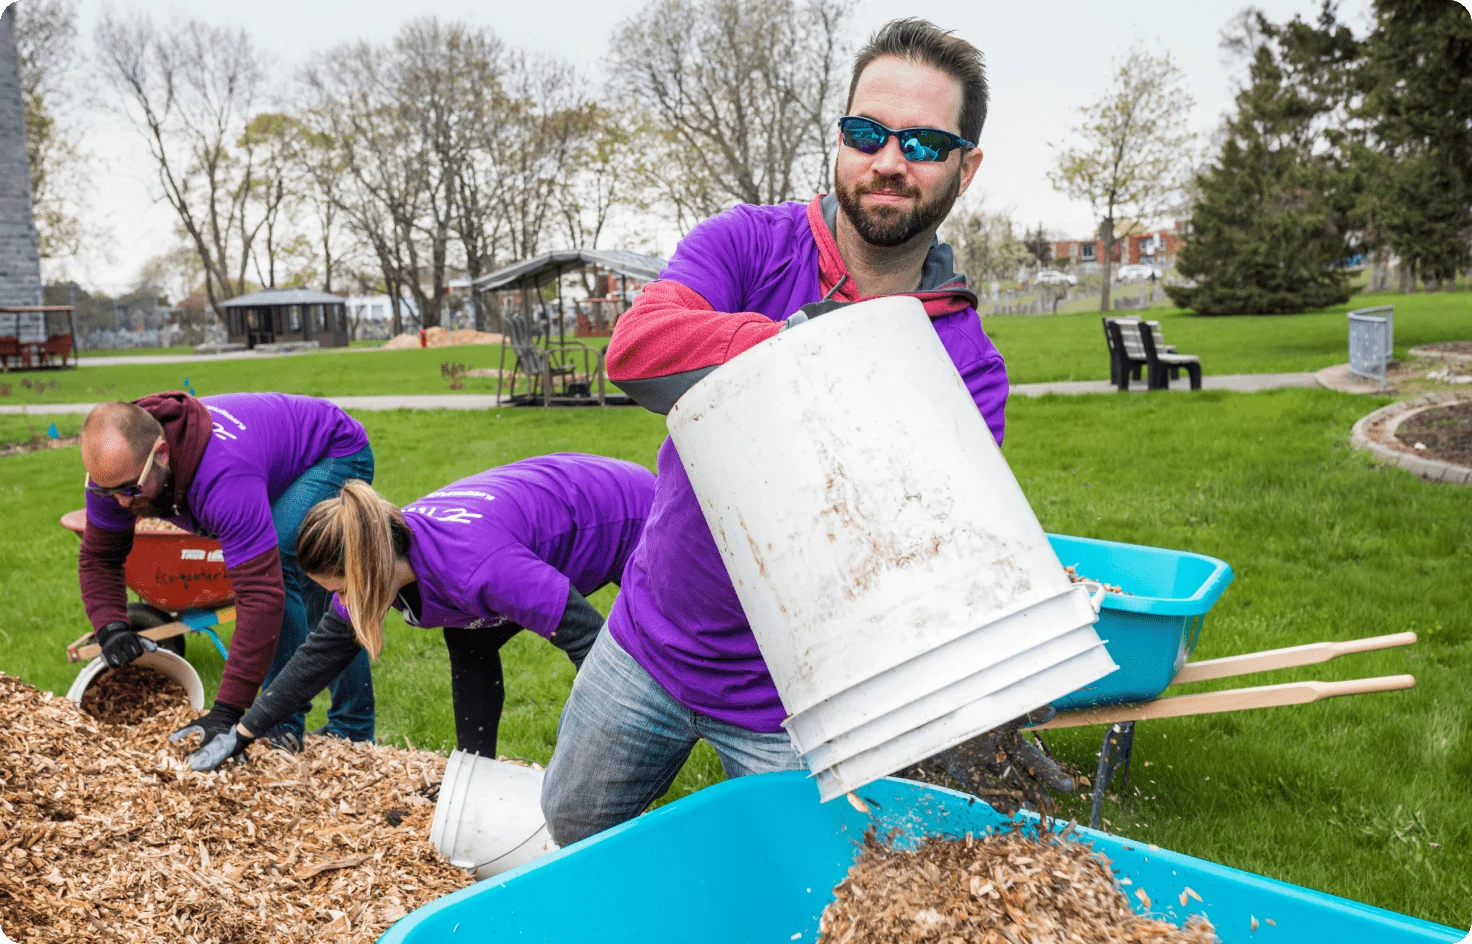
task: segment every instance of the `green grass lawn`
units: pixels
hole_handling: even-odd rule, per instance
[[[80,350],[76,353],[82,358],[103,357],[157,355],[187,357],[194,356],[194,350],[192,346],[179,346],[175,347],[147,347],[112,349]]]
[[[1466,576],[1472,568],[1472,493],[1381,468],[1347,446],[1348,429],[1375,401],[1308,389],[1252,394],[1014,399],[1005,452],[1043,523],[1051,531],[1198,551],[1230,561],[1237,577],[1207,621],[1198,656],[1207,658],[1309,642],[1414,630],[1422,639],[1414,648],[1351,657],[1318,667],[1238,680],[1239,685],[1317,678],[1329,680],[1411,672],[1419,679],[1413,691],[1335,700],[1309,706],[1143,723],[1138,730],[1132,787],[1105,806],[1113,830],[1126,836],[1444,923],[1465,924],[1472,891],[1472,691],[1472,605]],[[0,460],[0,503],[8,526],[0,533],[0,669],[52,690],[64,692],[76,670],[64,661],[63,646],[86,628],[74,577],[77,539],[56,525],[57,516],[80,504],[78,452],[64,449]],[[528,455],[575,448],[652,464],[664,428],[659,418],[637,411],[504,411],[483,414],[363,413],[379,458],[378,485],[400,503],[462,475]],[[453,740],[448,674],[439,633],[408,628],[393,618],[377,679],[380,737],[446,750]],[[572,671],[563,654],[524,633],[506,647],[508,706],[501,733],[504,753],[547,761]],[[1070,764],[1091,774],[1102,728],[1053,734],[1049,744]],[[669,799],[721,778],[713,753],[702,747],[687,765]],[[206,645],[190,642],[190,655],[212,689],[221,665]],[[606,612],[613,594],[605,590],[593,602]],[[1082,798],[1064,813],[1087,816]]]
[[[1147,317],[1161,320],[1165,338],[1183,353],[1199,355],[1205,374],[1269,373],[1317,370],[1347,361],[1347,312],[1351,309],[1394,304],[1396,352],[1403,359],[1409,347],[1434,341],[1472,339],[1472,292],[1427,295],[1359,295],[1346,304],[1304,315],[1199,317],[1181,309],[1151,309]],[[1109,379],[1109,364],[1099,312],[1049,316],[984,316],[982,325],[1005,357],[1013,383]]]
[[[442,363],[460,363],[472,368],[499,368],[502,348],[483,345],[381,352],[371,348],[379,342],[359,342],[349,351],[337,350],[275,358],[232,360],[181,358],[178,364],[105,366],[11,376],[0,379],[0,404],[92,402],[104,399],[133,399],[158,390],[179,388],[187,377],[198,394],[272,390],[322,396],[346,395],[451,393],[439,370]],[[1472,292],[1428,295],[1361,295],[1345,305],[1306,315],[1203,318],[1178,309],[1155,309],[1149,314],[1162,320],[1166,338],[1183,352],[1200,355],[1207,374],[1260,373],[1316,370],[1347,361],[1347,310],[1388,303],[1396,306],[1396,348],[1402,358],[1410,346],[1435,341],[1472,338]],[[1098,312],[1047,316],[985,316],[982,323],[1006,359],[1012,383],[1108,379],[1108,362]],[[497,391],[495,378],[467,378],[462,392],[488,394]],[[606,346],[607,338],[583,339],[599,350]],[[515,357],[508,352],[506,369],[513,367]]]

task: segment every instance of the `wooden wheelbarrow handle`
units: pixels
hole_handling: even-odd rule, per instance
[[[94,633],[86,633],[67,646],[68,662],[90,661],[101,654],[100,646],[91,641],[94,637]],[[181,635],[192,630],[199,628],[182,621],[175,621],[161,626],[140,630],[139,634],[156,642]],[[215,610],[210,625],[216,625],[234,620],[234,606]]]
[[[1235,711],[1259,708],[1306,704],[1334,697],[1410,689],[1416,682],[1410,674],[1333,682],[1308,681],[1161,698],[1153,701],[1060,712],[1049,721],[1033,729],[1045,730]]]
[[[1321,663],[1346,655],[1411,645],[1418,641],[1415,632],[1400,633],[1339,642],[1322,642],[1185,664],[1172,680],[1173,685],[1237,676]]]

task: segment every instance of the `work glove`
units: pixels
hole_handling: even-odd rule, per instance
[[[1012,815],[1025,801],[1040,811],[1051,803],[1049,792],[1064,794],[1073,792],[1074,782],[1032,741],[1021,734],[1024,727],[1045,722],[1054,715],[1053,709],[1044,707],[941,753],[932,759],[961,784],[967,791],[980,797],[1005,815]]]
[[[197,733],[201,736],[201,749],[232,729],[244,715],[244,709],[217,701],[208,713],[172,733],[169,737],[170,742],[180,742]]]
[[[190,754],[188,760],[192,771],[214,771],[231,759],[242,757],[249,746],[257,739],[247,736],[241,732],[238,725],[232,726]]]
[[[787,318],[779,332],[784,331],[813,319],[841,308],[853,304],[853,302],[830,299],[806,304]]]
[[[109,668],[115,669],[132,662],[147,652],[157,651],[158,647],[154,641],[140,635],[124,620],[111,621],[93,634],[101,650],[103,660]]]

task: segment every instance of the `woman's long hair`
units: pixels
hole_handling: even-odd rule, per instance
[[[396,560],[407,556],[410,533],[400,510],[362,480],[350,480],[344,485],[340,497],[323,500],[314,506],[304,518],[297,541],[298,566],[303,574],[343,578],[344,584],[340,597],[346,607],[358,641],[376,661],[383,646],[383,621],[397,591],[394,580]]]

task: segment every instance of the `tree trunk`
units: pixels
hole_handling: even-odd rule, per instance
[[[1113,219],[1106,218],[1100,229],[1100,236],[1103,243],[1101,265],[1102,278],[1100,311],[1106,313],[1110,312],[1112,279],[1112,258],[1115,241]]]

